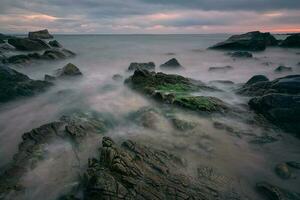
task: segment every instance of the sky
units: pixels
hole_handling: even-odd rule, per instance
[[[217,33],[237,33],[257,30],[276,33],[295,32],[300,32],[300,0],[0,0],[0,33],[20,33],[47,28],[52,33],[85,34],[181,34],[190,33],[194,34]]]

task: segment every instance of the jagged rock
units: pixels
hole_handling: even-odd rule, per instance
[[[292,71],[292,68],[291,67],[281,66],[283,65],[279,66],[273,71],[278,72],[283,72]]]
[[[278,126],[289,132],[294,133],[299,137],[300,129],[300,95],[296,95],[280,94],[273,93],[258,97],[252,98],[249,102],[250,108],[256,112],[261,114],[268,119],[273,123]]]
[[[28,38],[33,39],[49,39],[53,38],[52,34],[51,36],[47,29],[43,29],[45,30],[42,30],[31,32],[28,33]]]
[[[215,67],[211,67],[207,70],[210,71],[226,71],[234,69],[232,68],[234,67],[227,65],[229,66]]]
[[[276,173],[280,178],[285,179],[289,179],[291,176],[292,175],[289,169],[287,164],[285,163],[281,163],[277,165],[276,164],[275,171]]]
[[[44,77],[44,80],[49,82],[57,80],[56,79],[56,77],[46,74]]]
[[[250,53],[245,51],[239,51],[230,53],[227,54],[234,58],[251,58],[254,56]]]
[[[38,39],[19,38],[18,38],[14,38],[12,39],[8,39],[8,43],[13,46],[18,50],[31,51],[37,51],[47,49],[51,48],[50,47],[47,43],[42,40]]]
[[[254,51],[263,50],[268,46],[273,46],[278,44],[278,42],[275,38],[274,36],[269,33],[262,33],[258,31],[252,31],[254,32],[249,32],[244,34],[231,36],[230,38],[223,42],[221,42],[209,48],[214,49],[222,49],[241,50],[247,50]]]
[[[71,63],[68,63],[68,64],[63,67],[63,68],[58,70],[58,77],[62,77],[75,76],[81,76],[82,74],[79,69],[78,67]]]
[[[56,40],[52,40],[54,41],[49,41],[49,45],[56,48],[60,48],[63,46]]]
[[[15,99],[19,97],[26,97],[31,96],[39,92],[45,91],[48,87],[52,85],[51,83],[45,81],[35,80],[30,79],[29,77],[10,68],[5,66],[0,66],[0,102],[6,102]]]
[[[209,87],[202,83],[202,82],[190,79],[177,75],[165,74],[160,72],[156,73],[145,70],[136,70],[132,76],[125,80],[125,84],[134,89],[144,94],[149,95],[154,99],[164,103],[170,104],[195,111],[213,112],[214,111],[223,112],[228,110],[229,106],[225,103],[218,99],[214,97],[197,96],[193,96],[189,93],[202,90],[213,91],[217,91],[215,88]]]
[[[269,80],[266,76],[262,75],[255,75],[249,79],[245,84],[247,86],[258,83],[258,82],[269,81]]]
[[[300,194],[298,193],[289,191],[285,189],[283,189],[279,187],[266,182],[260,182],[256,184],[256,186],[257,190],[269,200],[300,200]]]
[[[121,81],[123,78],[123,76],[119,74],[114,74],[112,78],[113,80],[117,81]]]
[[[128,71],[134,71],[138,69],[142,69],[152,71],[156,70],[155,69],[155,64],[154,62],[142,63],[138,63],[134,62],[133,64],[132,62],[128,68]]]
[[[290,36],[289,36],[283,41],[281,42],[280,46],[283,47],[294,47],[299,48],[300,46],[300,34],[294,34]]]
[[[35,168],[39,161],[42,161],[47,153],[47,145],[56,140],[62,140],[69,141],[75,144],[79,144],[82,140],[85,137],[92,134],[103,134],[109,127],[108,122],[95,113],[84,113],[78,112],[68,116],[64,116],[58,121],[43,125],[26,133],[24,133],[22,137],[22,141],[19,145],[18,152],[14,155],[13,160],[9,167],[5,171],[4,173],[0,175],[0,197],[4,196],[10,192],[19,188],[22,189],[22,188],[19,182],[21,176],[29,170]]]
[[[178,62],[176,58],[173,58],[171,59],[165,63],[159,66],[162,68],[166,68],[170,69],[175,68],[182,68],[182,65]]]

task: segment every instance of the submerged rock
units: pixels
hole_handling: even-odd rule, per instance
[[[287,179],[291,178],[291,174],[292,175],[289,169],[287,164],[285,163],[281,163],[277,165],[276,164],[275,170],[276,174],[281,178],[283,179]]]
[[[283,47],[293,47],[300,48],[300,34],[294,34],[289,36],[285,39],[285,40],[281,42],[280,46]]]
[[[49,45],[56,48],[60,48],[63,46],[56,40],[51,40],[53,41],[49,41]]]
[[[19,38],[18,38],[14,38],[12,39],[8,39],[8,43],[13,46],[18,50],[31,51],[37,51],[47,49],[51,48],[50,47],[47,43],[42,40],[38,39]]]
[[[47,29],[43,29],[45,30],[42,30],[31,32],[28,33],[28,38],[33,39],[49,39],[53,38],[52,34],[51,36]]]
[[[215,67],[211,67],[207,70],[210,71],[226,71],[234,69],[232,68],[234,67],[227,65],[229,66]]]
[[[166,68],[170,69],[175,68],[182,68],[182,66],[178,61],[176,58],[173,58],[171,59],[165,63],[159,66],[162,68]]]
[[[138,63],[134,62],[133,64],[132,62],[128,68],[128,71],[133,71],[138,69],[145,70],[154,71],[155,69],[155,64],[154,62],[142,63]]]
[[[230,53],[227,54],[234,58],[251,58],[254,56],[250,53],[245,51],[239,51]]]
[[[10,68],[5,66],[0,66],[0,102],[6,102],[15,99],[19,97],[25,97],[32,96],[37,93],[40,92],[45,91],[48,87],[52,85],[51,83],[45,81],[35,80],[30,79],[29,77]]]
[[[278,72],[283,72],[292,71],[292,68],[291,67],[287,67],[282,65],[280,66],[279,66],[273,71]]]
[[[247,86],[258,83],[258,82],[269,81],[269,80],[266,76],[262,75],[255,75],[249,79],[245,84]]]
[[[256,184],[256,187],[259,192],[269,200],[300,200],[300,194],[296,192],[292,192],[287,190],[271,184],[267,182],[260,182]]]
[[[278,42],[275,38],[274,36],[269,33],[262,33],[258,31],[252,31],[254,32],[249,32],[244,34],[231,36],[230,38],[223,42],[221,42],[209,48],[214,49],[221,49],[240,50],[247,50],[254,51],[263,50],[268,46],[273,46],[278,44]]]
[[[81,76],[82,74],[78,67],[71,63],[68,63],[68,64],[63,67],[63,68],[58,70],[58,77],[62,77],[75,76]]]

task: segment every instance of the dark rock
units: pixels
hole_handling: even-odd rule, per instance
[[[119,74],[114,74],[112,78],[113,80],[117,81],[121,81],[123,78],[123,76]]]
[[[274,185],[270,184],[266,182],[260,182],[256,184],[256,186],[257,190],[265,197],[269,200],[300,200],[300,194],[295,192],[292,192]]]
[[[39,39],[35,39],[21,38],[15,38],[11,39],[8,39],[8,43],[13,46],[18,50],[31,51],[37,51],[47,49],[51,48],[50,47],[47,43]]]
[[[159,66],[162,68],[166,68],[170,69],[175,68],[182,68],[182,65],[178,62],[176,58],[173,58],[171,59],[165,63]]]
[[[6,43],[5,42],[5,41],[1,39],[0,40],[0,44]]]
[[[155,70],[155,64],[154,62],[142,63],[138,63],[134,62],[133,64],[132,62],[128,68],[128,71],[134,71],[138,69],[153,71]]]
[[[47,29],[43,29],[45,30],[42,30],[31,32],[28,33],[28,38],[33,39],[49,39],[53,38],[53,36],[49,34],[48,30]]]
[[[1,44],[0,45],[0,50],[7,51],[14,51],[15,49],[16,48],[11,45],[7,43],[3,43]]]
[[[207,70],[210,71],[226,71],[234,69],[232,68],[234,67],[227,65],[229,66],[215,67],[211,67]]]
[[[287,47],[300,48],[300,34],[294,34],[290,36],[289,36],[283,41],[281,42],[280,46],[283,47]]]
[[[71,63],[68,63],[68,64],[63,67],[63,68],[58,70],[58,77],[76,76],[81,76],[82,74],[78,67]]]
[[[292,71],[292,68],[291,67],[281,66],[283,65],[279,66],[273,71],[278,72],[283,72]]]
[[[247,86],[258,83],[258,82],[269,81],[269,80],[266,76],[262,75],[255,75],[249,79],[246,83],[245,85]]]
[[[62,52],[68,57],[72,57],[76,55],[77,54],[71,51],[72,50],[65,49],[61,49]]]
[[[43,58],[46,59],[55,60],[60,59],[64,59],[68,57],[61,51],[57,49],[49,49],[51,50],[46,50],[43,54]]]
[[[15,99],[19,97],[26,97],[31,96],[39,92],[45,91],[48,87],[52,85],[51,83],[45,81],[35,80],[30,79],[29,77],[16,71],[5,66],[0,66],[0,102],[6,102]]]
[[[56,77],[46,74],[44,77],[44,80],[50,82],[57,80],[56,79]]]
[[[244,34],[231,36],[230,38],[223,42],[221,42],[209,48],[214,49],[222,49],[241,50],[247,50],[254,51],[263,50],[268,46],[272,46],[277,45],[278,41],[269,33],[262,33],[258,31],[253,31],[255,32],[249,32]]]
[[[287,164],[285,163],[281,163],[277,165],[276,164],[275,170],[276,174],[281,178],[283,179],[287,179],[291,178],[291,173],[289,169]]]
[[[30,57],[27,55],[15,55],[13,56],[12,56],[4,60],[6,61],[4,61],[5,63],[16,64],[29,63],[30,61]]]
[[[261,114],[271,121],[271,122],[289,132],[294,133],[299,137],[300,129],[300,95],[296,95],[278,94],[273,93],[258,97],[252,98],[249,102],[249,106],[256,112]]]
[[[245,51],[239,51],[230,53],[227,54],[234,58],[251,58],[254,56],[250,53]]]
[[[56,48],[60,48],[63,46],[56,40],[52,40],[54,41],[49,41],[49,45]]]
[[[0,32],[0,40],[6,40],[14,38],[16,38],[16,37],[8,35],[2,34]]]
[[[210,81],[210,83],[214,84],[214,83],[226,85],[231,85],[236,84],[232,81],[228,80],[212,80],[214,81]]]
[[[286,163],[288,166],[296,169],[300,169],[300,162],[292,161],[288,161],[290,162],[286,162]]]

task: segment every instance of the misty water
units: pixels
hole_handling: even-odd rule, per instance
[[[295,178],[288,180],[282,180],[274,172],[274,166],[278,163],[295,160],[300,160],[300,140],[274,126],[268,122],[258,118],[256,114],[248,109],[247,104],[249,98],[233,93],[239,84],[245,82],[254,75],[261,74],[266,75],[270,80],[290,74],[300,74],[300,69],[297,65],[300,61],[299,56],[300,50],[271,47],[262,52],[253,52],[253,59],[234,59],[221,51],[206,50],[208,46],[227,39],[228,35],[220,34],[216,35],[66,35],[58,35],[54,37],[67,48],[75,52],[77,56],[71,59],[50,62],[38,61],[26,66],[13,66],[13,68],[27,75],[33,79],[43,79],[45,74],[53,74],[55,70],[70,62],[78,66],[83,73],[83,77],[72,80],[58,80],[52,88],[46,92],[33,97],[6,103],[0,106],[0,167],[3,168],[10,163],[22,139],[22,134],[42,125],[59,119],[62,115],[67,114],[77,109],[86,110],[93,110],[110,115],[118,124],[106,134],[118,141],[130,138],[147,145],[173,153],[180,156],[186,160],[187,169],[183,172],[196,177],[196,169],[201,166],[209,166],[232,181],[235,189],[250,199],[258,199],[262,198],[255,192],[255,184],[260,181],[267,181],[298,192],[300,187],[299,171],[294,172]],[[159,109],[159,105],[144,96],[136,93],[125,86],[122,81],[115,81],[111,79],[114,74],[120,74],[125,78],[132,74],[126,71],[131,62],[155,62],[157,71],[163,71],[158,66],[173,57],[177,58],[185,69],[163,72],[178,74],[195,79],[220,88],[226,92],[198,93],[202,95],[215,96],[232,105],[237,106],[244,111],[241,115],[230,116],[218,115],[205,116],[186,112],[179,110],[176,114],[179,118],[186,119],[198,123],[199,127],[190,132],[176,131],[162,115],[156,130],[148,129],[126,120],[124,116],[145,106],[151,106]],[[79,151],[75,154],[71,144],[63,141],[57,141],[47,147],[49,151],[48,159],[42,161],[31,171],[22,177],[22,181],[26,188],[26,194],[13,198],[26,199],[38,199],[51,200],[68,191],[79,182],[78,175],[84,172],[85,166],[88,158],[93,156],[100,143],[102,135],[86,139]],[[272,143],[259,144],[251,142],[255,136],[270,135],[278,140]],[[213,125],[215,121],[224,123],[237,130],[241,135],[232,134],[225,130],[216,129]],[[208,67],[221,67],[228,65],[232,66],[234,70],[222,71],[208,71]],[[293,67],[293,71],[281,73],[273,72],[280,65]],[[214,80],[229,80],[235,82],[235,86],[210,82]]]

